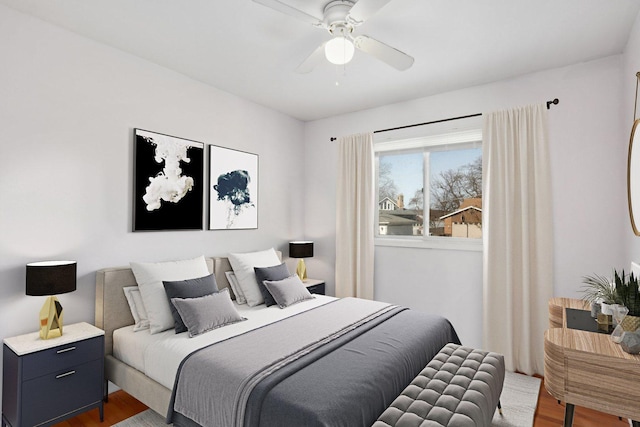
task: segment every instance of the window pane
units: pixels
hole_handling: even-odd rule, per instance
[[[422,152],[410,152],[399,154],[379,154],[379,160],[378,193],[379,207],[379,235],[390,235],[423,236],[423,206],[424,156]]]
[[[430,153],[430,220],[429,227],[430,235],[452,237],[482,238],[482,152],[481,148],[466,149],[445,151],[435,151]]]

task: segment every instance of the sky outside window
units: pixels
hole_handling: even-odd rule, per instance
[[[423,152],[412,152],[414,153],[392,154],[380,155],[380,164],[386,163],[390,166],[391,176],[398,190],[398,194],[403,194],[405,199],[405,205],[415,194],[417,190],[422,188],[423,184]],[[452,169],[457,169],[462,166],[468,165],[482,155],[482,148],[473,148],[469,149],[444,151],[434,151],[430,153],[430,179],[432,180],[439,176],[441,172]]]
[[[423,184],[423,152],[412,152],[414,153],[393,154],[380,156],[380,161],[381,165],[387,163],[390,167],[390,176],[395,184],[399,194],[403,194],[405,198],[405,205],[411,197],[413,197],[416,191],[422,188]]]

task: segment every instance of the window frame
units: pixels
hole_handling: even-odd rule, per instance
[[[430,154],[434,152],[452,150],[458,150],[482,147],[482,129],[472,129],[460,132],[452,132],[407,139],[395,139],[374,143],[375,173],[375,199],[376,213],[374,223],[374,246],[413,248],[479,251],[483,250],[484,231],[481,239],[455,237],[431,236],[427,233],[421,236],[381,235],[379,225],[379,175],[380,155],[404,154],[414,152],[423,152],[423,189],[430,189]],[[429,228],[424,225],[426,221],[425,208],[430,205],[430,190],[428,194],[424,194],[423,219],[423,230]]]

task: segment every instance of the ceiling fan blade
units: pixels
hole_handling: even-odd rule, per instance
[[[401,71],[406,70],[412,66],[414,62],[414,58],[396,49],[368,36],[361,35],[354,38],[354,43],[356,48],[375,57],[389,65]]]
[[[322,26],[323,23],[321,18],[318,18],[307,13],[282,2],[278,0],[252,0],[257,3],[275,10],[298,19],[308,23],[315,26]]]
[[[323,43],[310,54],[296,69],[297,73],[305,74],[310,72],[320,63],[324,60],[325,56],[324,50],[326,42]]]
[[[349,21],[356,26],[361,24],[375,14],[387,4],[392,0],[358,0],[356,4],[350,9],[348,16]]]

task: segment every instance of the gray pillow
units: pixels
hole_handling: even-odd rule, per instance
[[[279,281],[287,278],[291,275],[285,263],[282,264],[268,267],[254,267],[257,282],[261,293],[265,301],[266,307],[277,304],[276,302],[265,286],[263,282],[267,280],[270,281]]]
[[[283,280],[277,281],[265,281],[264,283],[267,289],[271,294],[280,308],[284,308],[293,304],[306,300],[315,298],[304,285],[297,275],[293,275]]]
[[[239,315],[230,297],[229,290],[225,287],[222,291],[212,294],[197,298],[173,298],[171,301],[176,308],[185,324],[188,329],[189,337],[193,337],[202,333],[244,320],[247,320]]]
[[[174,298],[196,298],[218,292],[218,288],[213,274],[202,277],[193,279],[174,281],[163,281],[163,283],[167,297],[170,301]],[[174,321],[175,332],[178,333],[188,331],[180,315],[173,304],[169,304]]]

